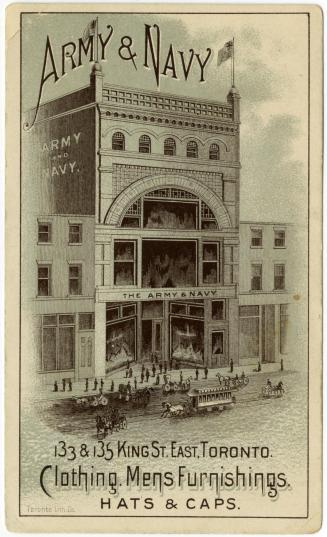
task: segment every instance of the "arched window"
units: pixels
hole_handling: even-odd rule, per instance
[[[176,144],[174,139],[172,138],[166,138],[164,142],[164,155],[172,156],[176,154]]]
[[[196,142],[192,140],[187,143],[187,147],[186,156],[190,158],[198,158],[198,146]]]
[[[220,158],[220,150],[218,144],[214,143],[213,142],[210,146],[209,151],[209,159],[212,160],[219,160]]]
[[[142,135],[139,140],[139,152],[142,153],[151,153],[151,141],[150,137],[146,135]]]
[[[123,134],[120,132],[115,132],[112,137],[112,149],[115,150],[124,150],[125,148],[125,139],[124,134]]]

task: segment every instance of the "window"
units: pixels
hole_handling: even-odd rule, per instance
[[[280,354],[287,354],[287,343],[288,321],[288,315],[287,306],[287,304],[280,305]]]
[[[69,294],[72,295],[81,295],[82,293],[82,266],[78,264],[76,265],[70,265],[69,268]]]
[[[136,285],[136,245],[135,241],[120,241],[116,240],[114,243],[114,284],[118,286],[132,285]]]
[[[121,150],[121,151],[125,150],[125,139],[124,135],[120,132],[117,132],[113,134],[112,139],[112,149],[115,150]]]
[[[225,318],[225,303],[223,300],[220,300],[216,301],[212,301],[212,319],[215,320],[224,320]]]
[[[176,154],[176,144],[174,139],[172,138],[166,138],[164,142],[164,155],[172,156]]]
[[[251,247],[262,247],[262,229],[251,229]]]
[[[274,289],[277,290],[284,290],[285,288],[285,265],[283,264],[275,264],[274,267]]]
[[[52,232],[51,223],[47,223],[39,222],[38,225],[38,242],[41,243],[51,243],[52,237],[51,230]]]
[[[82,243],[82,224],[69,224],[69,243],[72,244],[78,244]]]
[[[285,247],[285,230],[275,230],[274,233],[274,247],[277,248],[281,248]]]
[[[261,290],[262,288],[262,265],[260,264],[254,264],[252,265],[251,266],[251,290]]]
[[[74,368],[75,356],[75,315],[44,315],[42,318],[42,324],[41,369],[44,371],[69,370]]]
[[[187,143],[187,147],[186,156],[190,158],[198,158],[198,146],[196,142],[194,141],[190,141]]]
[[[79,330],[93,330],[94,328],[94,314],[92,313],[80,313],[79,316]]]
[[[212,160],[219,160],[220,158],[220,150],[218,144],[214,143],[210,145],[209,152],[209,159]]]
[[[51,296],[51,265],[38,265],[38,296]]]
[[[219,260],[219,243],[203,243],[203,284],[215,284],[220,281]]]
[[[150,137],[146,135],[142,135],[139,140],[139,152],[142,153],[151,153],[151,142]]]

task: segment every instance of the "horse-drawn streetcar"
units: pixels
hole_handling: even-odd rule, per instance
[[[192,388],[188,393],[188,400],[184,402],[174,405],[167,402],[162,403],[163,408],[162,417],[187,416],[215,411],[221,411],[233,406],[235,405],[236,400],[232,393],[232,389],[227,387],[215,387],[213,388]]]

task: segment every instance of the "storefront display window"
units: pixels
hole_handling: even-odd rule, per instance
[[[106,330],[107,352],[106,361],[107,359],[108,366],[117,366],[126,362],[135,360],[135,319],[126,319],[107,324]]]
[[[204,333],[203,322],[194,320],[193,319],[179,318],[171,316],[170,323],[171,321],[171,359],[178,362],[181,361],[197,364],[202,364],[204,357],[204,350],[203,345]]]

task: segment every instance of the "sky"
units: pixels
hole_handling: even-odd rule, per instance
[[[231,85],[229,60],[217,68],[217,51],[231,38],[235,38],[235,84],[241,96],[241,220],[296,222],[306,226],[307,202],[307,163],[308,39],[307,16],[298,14],[288,15],[242,15],[212,14],[208,15],[166,14],[101,14],[99,14],[99,32],[107,36],[107,24],[115,30],[107,48],[107,59],[101,63],[105,81],[120,85],[224,101]],[[22,107],[24,111],[36,105],[44,58],[46,41],[49,35],[58,72],[61,76],[61,48],[64,43],[78,40],[90,20],[97,15],[98,14],[42,14],[24,15],[22,45]],[[178,81],[169,76],[160,76],[160,85],[158,89],[153,69],[144,69],[145,25],[159,24],[161,36],[161,72],[164,66],[170,44],[174,46]],[[44,86],[43,102],[88,84],[91,64],[85,63],[72,71],[67,68],[67,73],[54,84],[52,78]],[[188,80],[183,79],[178,50],[184,51],[186,59],[191,48],[203,58],[210,47],[213,51],[205,70],[205,82],[199,83],[199,71],[194,62]],[[122,36],[131,36],[136,69],[131,61],[124,61],[118,56]],[[125,49],[121,54],[129,54]]]

